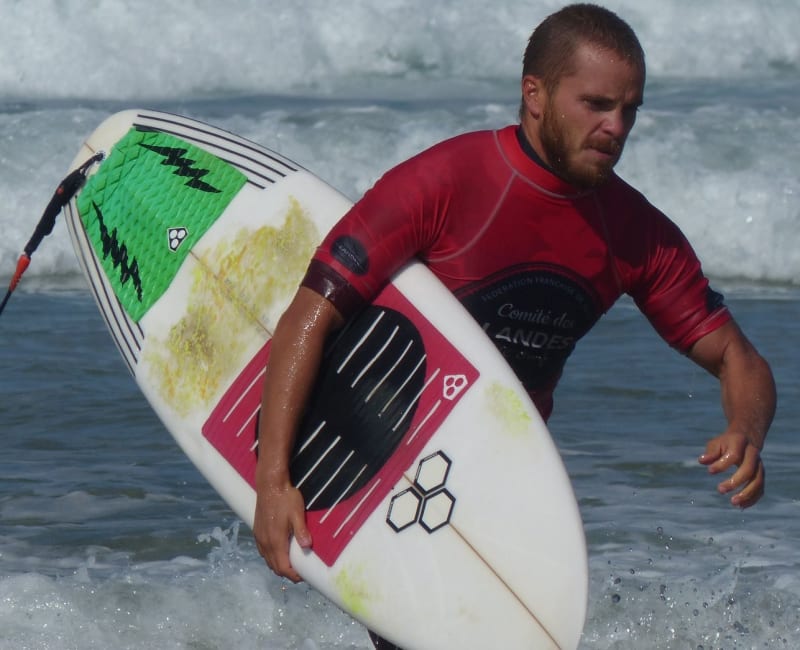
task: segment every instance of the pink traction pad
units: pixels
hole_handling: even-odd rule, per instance
[[[423,449],[461,398],[478,378],[478,370],[392,285],[388,285],[372,304],[399,311],[414,324],[422,338],[427,358],[424,388],[419,397],[414,416],[403,439],[386,462],[364,487],[348,498],[326,509],[307,511],[307,522],[314,540],[313,551],[330,567],[368,517],[379,505],[420,455]],[[264,373],[269,356],[270,344],[269,340],[251,360],[234,381],[212,412],[202,429],[203,435],[245,480],[255,489],[256,450],[257,444],[256,434]]]

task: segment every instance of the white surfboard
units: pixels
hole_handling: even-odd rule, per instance
[[[423,265],[412,262],[331,345],[299,436],[290,470],[304,497],[315,548],[305,553],[293,542],[290,559],[305,580],[365,625],[408,650],[577,648],[585,616],[588,584],[585,539],[571,484],[547,429],[513,373],[473,319]],[[227,132],[183,117],[152,111],[126,111],[110,117],[86,140],[72,165],[75,169],[100,150],[105,154],[67,210],[68,228],[78,257],[112,337],[146,398],[188,457],[238,515],[252,526],[255,504],[254,473],[258,450],[257,423],[262,380],[274,325],[292,297],[316,245],[351,204],[341,194],[287,158]]]

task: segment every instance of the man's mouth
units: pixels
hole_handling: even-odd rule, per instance
[[[619,155],[622,149],[622,145],[616,141],[611,141],[613,142],[591,144],[590,148],[606,156],[615,157]]]

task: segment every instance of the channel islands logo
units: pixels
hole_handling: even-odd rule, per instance
[[[172,252],[176,252],[188,236],[189,233],[187,227],[172,227],[168,229],[167,234],[169,250]]]
[[[441,450],[422,459],[419,463],[413,485],[394,496],[391,500],[386,520],[387,524],[398,533],[417,523],[430,534],[435,532],[449,523],[456,500],[445,486],[452,462],[450,458]]]
[[[456,399],[460,393],[467,388],[469,382],[466,376],[462,374],[458,374],[456,375],[445,375],[443,382],[443,389],[442,394],[445,399],[452,401]]]

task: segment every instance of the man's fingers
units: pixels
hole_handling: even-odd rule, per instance
[[[708,467],[710,473],[715,474],[721,473],[734,466],[740,465],[743,461],[742,455],[729,450],[724,453],[717,455],[713,460],[709,459],[707,463],[705,463]]]
[[[698,458],[699,462],[707,466],[710,473],[717,474],[725,471],[734,466],[740,466],[746,463],[748,455],[751,450],[758,450],[743,441],[741,445],[737,444],[723,444],[718,440],[713,440],[707,445],[705,453]]]
[[[758,450],[753,447],[749,447],[745,454],[745,458],[739,468],[728,481],[723,482],[719,487],[720,492],[727,493],[742,488],[738,493],[731,498],[731,504],[744,508],[754,505],[763,495],[765,483],[765,470]]]
[[[721,445],[717,439],[713,439],[706,444],[705,452],[699,457],[698,461],[702,464],[708,466],[718,461],[723,454],[723,450]]]
[[[754,447],[750,447],[745,451],[743,459],[728,453],[716,463],[713,464],[708,468],[713,471],[718,466],[720,467],[719,472],[730,467],[735,465],[739,468],[727,479],[719,484],[719,490],[723,493],[727,493],[732,491],[749,483],[756,475],[760,461],[758,452]]]
[[[287,535],[286,539],[282,537],[276,541],[274,540],[266,544],[257,543],[257,548],[271,570],[280,577],[286,578],[296,583],[302,581],[301,577],[292,566],[289,554],[290,539]]]
[[[303,580],[292,565],[289,552],[293,536],[302,548],[307,549],[311,547],[312,539],[305,521],[305,510],[302,494],[295,488],[289,486],[276,489],[265,489],[258,495],[253,530],[258,551],[270,569],[277,575],[298,583]]]
[[[738,493],[731,498],[732,505],[743,508],[747,508],[753,505],[763,496],[765,488],[765,472],[763,464],[759,464],[755,477]]]
[[[736,467],[731,476],[718,484],[717,488],[720,493],[724,494],[739,491],[730,498],[732,505],[743,508],[751,507],[764,495],[765,471],[761,460],[759,448],[749,443],[743,436],[738,440],[729,436],[721,436],[708,442],[704,455],[699,456],[699,462],[707,466],[710,474],[717,474]]]
[[[723,494],[727,494],[736,490],[741,490],[731,498],[732,505],[743,508],[751,507],[763,496],[765,480],[765,470],[758,451],[754,450],[745,454],[745,458],[735,473],[728,479],[718,484],[718,491]]]
[[[302,578],[292,566],[290,558],[287,544],[285,549],[266,558],[267,563],[276,575],[286,578],[295,583],[301,582]]]
[[[293,524],[293,536],[298,545],[305,550],[311,549],[312,543],[312,538],[309,530],[306,524],[304,511],[301,515],[294,519]]]

